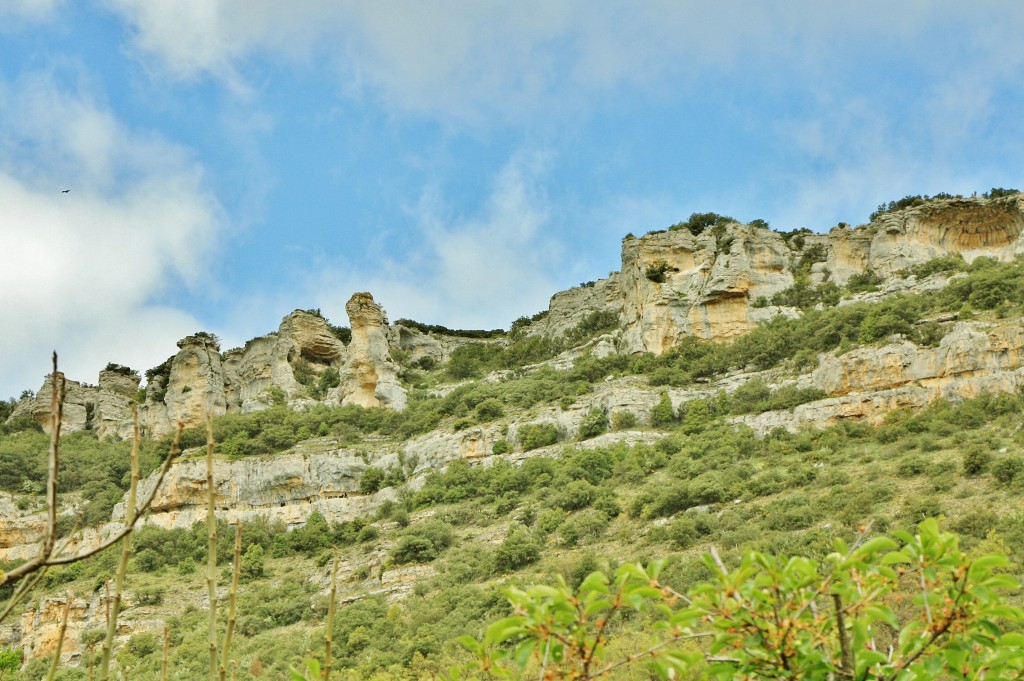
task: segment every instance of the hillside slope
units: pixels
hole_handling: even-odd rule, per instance
[[[222,354],[208,333],[188,337],[167,364],[150,373],[142,410],[149,437],[143,456],[150,470],[168,448],[170,422],[198,423],[205,408],[213,409],[217,457],[214,481],[218,519],[244,523],[252,570],[244,585],[238,678],[279,677],[319,636],[330,545],[343,546],[340,658],[351,678],[427,678],[464,656],[452,639],[505,612],[501,586],[562,576],[573,582],[591,569],[654,556],[670,557],[670,575],[684,583],[703,574],[697,555],[713,542],[733,561],[745,549],[818,554],[870,519],[880,528],[906,527],[923,517],[942,515],[971,542],[1019,553],[1024,524],[1014,504],[1023,484],[1024,272],[1020,197],[995,199],[947,199],[880,216],[867,227],[834,229],[829,235],[790,234],[724,221],[695,234],[686,226],[623,241],[623,269],[602,281],[555,295],[548,313],[515,323],[509,334],[447,332],[406,321],[392,326],[368,293],[352,296],[349,329],[333,327],[315,311],[291,313],[276,332]],[[195,567],[205,561],[205,464],[193,448],[174,465],[136,541],[119,654],[136,679],[159,678],[157,634],[169,623],[178,679],[202,672],[204,585]],[[66,415],[66,530],[79,513],[89,527],[66,550],[81,550],[114,533],[123,514],[125,411],[138,393],[139,375],[114,365],[95,388],[73,383]],[[0,628],[0,645],[23,650],[31,679],[53,647],[66,589],[77,594],[64,655],[73,679],[104,616],[102,582],[114,566],[110,555],[47,575],[39,598]],[[30,425],[48,417],[48,384],[21,404],[0,440],[0,560],[29,558],[43,521],[35,478],[46,438]],[[185,431],[185,445],[197,449],[206,437],[196,426]]]

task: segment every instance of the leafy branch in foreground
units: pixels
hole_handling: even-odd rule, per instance
[[[941,678],[1019,679],[1024,672],[1024,635],[1012,630],[1024,623],[1024,612],[1001,601],[1001,593],[1019,588],[1016,579],[1002,571],[1010,562],[996,553],[972,559],[960,550],[956,535],[942,532],[933,518],[920,523],[915,534],[897,532],[891,537],[877,537],[848,546],[837,539],[834,552],[820,563],[802,556],[781,560],[755,552],[748,553],[738,568],[728,570],[714,551],[704,559],[717,576],[682,593],[659,581],[660,562],[619,567],[612,582],[601,572],[592,573],[575,593],[563,584],[507,591],[516,614],[489,625],[482,640],[465,637],[460,640],[478,659],[470,668],[452,671],[452,679],[507,679],[530,678],[575,680],[613,678],[622,667],[645,662],[662,679],[696,674],[709,679],[806,678],[911,680]],[[606,659],[612,631],[627,612],[642,613],[652,621],[649,644],[619,659]]]

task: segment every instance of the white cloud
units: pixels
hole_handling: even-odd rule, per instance
[[[0,23],[0,32],[5,25],[11,26],[12,22],[25,21],[35,23],[51,19],[62,0],[0,0],[0,19],[4,23]]]
[[[202,170],[181,149],[159,138],[128,129],[85,94],[60,91],[47,77],[35,77],[12,85],[0,83],[0,126],[6,131],[0,150],[0,291],[0,348],[0,395],[37,387],[48,370],[50,350],[59,351],[62,365],[70,377],[91,382],[106,362],[113,361],[145,370],[175,351],[173,341],[200,328],[189,314],[153,302],[175,282],[199,287],[222,220],[217,202],[204,191]]]
[[[306,283],[311,301],[338,323],[347,323],[343,306],[352,291],[370,291],[393,319],[406,317],[456,328],[505,328],[514,318],[546,308],[550,295],[558,290],[558,267],[572,267],[573,255],[547,234],[553,226],[541,183],[549,160],[544,153],[519,153],[510,160],[493,181],[492,190],[478,216],[452,216],[439,192],[429,188],[409,211],[415,233],[405,240],[414,245],[401,256],[374,258],[374,269],[353,265],[323,267]]]
[[[236,88],[244,89],[247,61],[260,55],[323,59],[339,68],[349,93],[368,91],[399,109],[470,120],[507,119],[536,111],[574,113],[595,95],[615,92],[621,86],[644,85],[652,92],[676,91],[689,80],[711,74],[725,78],[756,73],[768,84],[800,74],[816,81],[837,63],[895,51],[969,72],[994,59],[1020,58],[1024,48],[1006,29],[1019,24],[1024,12],[1020,4],[993,0],[982,5],[919,0],[894,4],[877,0],[841,5],[808,0],[768,3],[734,0],[708,4],[660,0],[594,3],[583,0],[556,0],[542,3],[457,1],[440,3],[410,3],[397,0],[366,0],[342,3],[324,0],[105,0],[134,29],[134,46],[177,78],[193,78],[209,73]],[[991,45],[958,58],[947,43],[954,38],[958,44]]]

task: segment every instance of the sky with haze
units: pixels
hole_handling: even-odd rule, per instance
[[[1017,1],[904,1],[470,0],[0,0],[0,398],[39,388],[55,349],[69,378],[93,383],[107,361],[145,370],[175,353],[177,339],[201,329],[217,333],[225,350],[270,331],[294,308],[320,308],[333,323],[347,324],[343,305],[354,291],[370,291],[390,315],[457,328],[497,328],[545,308],[552,293],[618,270],[621,239],[685,220],[692,212],[716,211],[746,221],[765,218],[774,228],[825,231],[840,222],[861,224],[878,204],[910,194],[963,193],[1024,185],[1024,3]]]

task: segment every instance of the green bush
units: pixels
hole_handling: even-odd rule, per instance
[[[1024,458],[1015,455],[1003,458],[996,462],[992,466],[992,474],[1000,483],[1011,483],[1024,469]]]
[[[557,443],[560,440],[561,434],[555,424],[544,423],[546,424],[529,424],[521,426],[518,430],[517,435],[520,445],[523,451],[528,451]]]
[[[655,283],[664,283],[666,279],[666,273],[673,268],[664,261],[660,261],[648,266],[645,270],[645,277],[649,280]]]
[[[498,571],[504,573],[516,570],[536,562],[540,558],[542,545],[525,527],[515,526],[509,533],[506,538],[495,551],[495,565]]]
[[[494,398],[487,398],[479,403],[476,407],[476,412],[477,418],[481,421],[490,421],[504,416],[504,408],[500,401]]]
[[[611,423],[613,430],[626,430],[631,429],[637,426],[638,422],[637,416],[634,412],[626,410],[620,410],[612,413]]]
[[[662,428],[672,426],[676,421],[676,415],[670,398],[667,392],[663,392],[658,403],[651,409],[650,420],[651,425],[657,428]]]
[[[594,540],[603,535],[610,522],[608,515],[595,509],[588,509],[574,514],[565,519],[558,530],[563,542],[567,546],[573,546]]]
[[[266,573],[264,551],[263,547],[258,544],[252,544],[245,551],[240,560],[239,569],[240,578],[246,581],[262,578]]]
[[[498,439],[493,445],[492,450],[492,454],[497,455],[505,454],[513,451],[513,446],[507,439]]]
[[[589,439],[605,433],[608,429],[609,425],[608,418],[605,412],[599,408],[594,408],[586,415],[581,423],[579,431],[579,439],[584,440]]]
[[[17,671],[21,666],[23,662],[23,651],[19,648],[2,648],[0,651],[0,671]]]
[[[993,457],[990,451],[986,448],[978,446],[973,446],[964,452],[962,467],[965,476],[977,476],[984,472],[988,467],[991,462]]]
[[[412,525],[404,530],[391,556],[393,561],[398,564],[414,562],[430,562],[451,545],[454,540],[454,532],[450,524],[440,520],[430,519]]]

